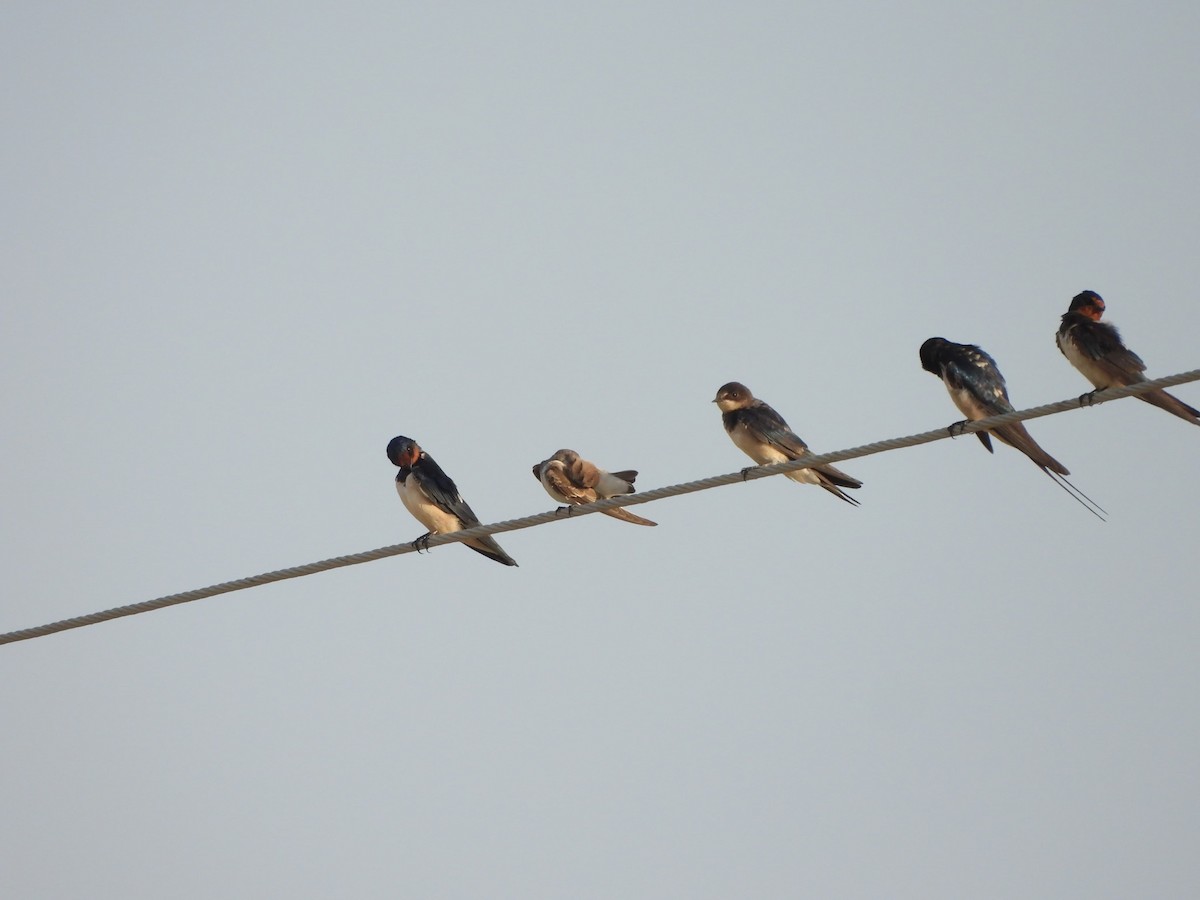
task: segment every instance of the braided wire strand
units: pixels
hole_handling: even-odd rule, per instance
[[[803,459],[756,467],[569,507],[567,516],[558,509],[429,537],[429,541],[421,541],[422,550],[471,538],[519,530],[621,507],[631,506],[816,466],[902,449],[1129,397],[1172,386],[1200,380],[1200,368],[1186,372],[1116,388],[1112,388],[990,418],[875,442],[833,452],[806,455]],[[409,553],[417,551],[415,543],[402,543],[273,571],[28,628],[0,634],[0,646],[245,589]]]

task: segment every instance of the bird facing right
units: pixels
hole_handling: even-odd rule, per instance
[[[1115,326],[1100,321],[1106,309],[1103,299],[1095,291],[1085,290],[1074,297],[1067,312],[1062,317],[1056,337],[1059,349],[1072,365],[1099,390],[1144,382],[1146,365],[1137,354],[1127,348]],[[1200,412],[1163,390],[1157,389],[1138,395],[1140,399],[1167,411],[1195,425],[1200,425]]]

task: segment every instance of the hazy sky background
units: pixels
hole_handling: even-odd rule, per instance
[[[609,468],[640,468],[642,489],[742,468],[710,399],[734,378],[774,405],[815,449],[830,450],[946,425],[959,418],[942,386],[918,366],[917,347],[932,334],[980,344],[997,358],[1018,408],[1087,391],[1052,339],[1071,296],[1091,287],[1156,376],[1200,366],[1197,3],[819,4],[97,4],[9,2],[0,12],[2,194],[3,631],[418,537],[395,494],[384,446],[397,433],[417,438],[487,522],[551,508],[529,467],[564,445]],[[508,570],[458,546],[363,565],[0,648],[3,796],[0,871],[5,897],[816,897],[863,898],[1193,897],[1200,893],[1200,619],[1195,574],[1200,430],[1136,400],[1032,422],[1031,432],[1112,516],[1097,522],[1015,451],[964,438],[841,464],[864,482],[859,510],[777,477],[638,507],[656,530],[595,516],[499,537],[521,567]]]

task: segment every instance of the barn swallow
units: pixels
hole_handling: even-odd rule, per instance
[[[568,507],[635,492],[633,485],[638,473],[634,469],[611,473],[600,469],[592,463],[583,459],[574,450],[562,449],[549,458],[533,466],[533,474],[541,483],[546,491],[554,500]],[[656,522],[637,516],[623,508],[600,510],[605,514],[633,524],[655,526]]]
[[[721,410],[724,427],[734,444],[759,465],[767,465],[800,459],[809,453],[808,446],[791,429],[780,415],[764,401],[755,398],[747,387],[737,382],[730,382],[720,388],[714,400]],[[810,468],[800,469],[786,473],[788,478],[799,483],[818,485],[852,505],[859,506],[859,502],[843,492],[841,488],[858,489],[863,483],[830,465],[826,464]]]
[[[934,336],[922,343],[919,353],[923,369],[939,377],[945,385],[953,402],[970,422],[1015,411],[1007,392],[1006,383],[993,358],[978,346],[956,343]],[[1021,421],[974,433],[989,452],[994,452],[989,434],[1024,453],[1044,472],[1084,505],[1099,508],[1065,479],[1070,471],[1038,445]]]
[[[414,440],[398,435],[390,441],[387,447],[387,457],[399,470],[396,476],[396,489],[405,507],[429,531],[412,543],[417,546],[435,534],[443,534],[469,528],[480,524],[479,520],[462,496],[454,482]],[[517,566],[517,562],[508,555],[491,536],[482,536],[460,542],[472,549],[504,565]]]
[[[1085,290],[1074,297],[1067,312],[1062,316],[1056,339],[1059,349],[1072,365],[1099,390],[1139,383],[1146,380],[1144,373],[1146,366],[1139,356],[1125,346],[1117,329],[1112,325],[1100,321],[1105,311],[1104,300],[1095,291]],[[1139,399],[1161,408],[1195,425],[1200,425],[1200,412],[1161,389],[1138,395]]]

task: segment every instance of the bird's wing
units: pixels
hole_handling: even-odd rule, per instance
[[[748,408],[741,411],[741,419],[743,426],[753,435],[759,439],[776,447],[793,459],[809,453],[807,444],[791,430],[784,419],[769,405],[762,403]]]
[[[422,458],[419,465],[413,467],[412,471],[422,489],[432,502],[445,511],[458,517],[465,528],[479,523],[477,516],[462,497],[453,481],[427,453]]]
[[[1014,411],[1007,393],[1005,381],[994,361],[987,353],[972,347],[960,357],[944,359],[942,363],[943,379],[952,390],[967,391],[978,403],[982,411],[986,411],[989,416]]]
[[[594,489],[579,484],[571,477],[563,463],[558,460],[552,460],[543,469],[543,479],[550,484],[555,491],[569,502],[575,504],[587,503],[597,499],[597,495]]]
[[[1085,320],[1072,327],[1069,338],[1073,340],[1080,353],[1094,360],[1112,376],[1114,381],[1125,383],[1142,380],[1146,366],[1139,356],[1125,346],[1116,328],[1106,323]]]
[[[569,465],[564,463],[564,470],[567,476],[577,488],[590,490],[594,493],[600,479],[600,470],[593,464],[576,455]]]

